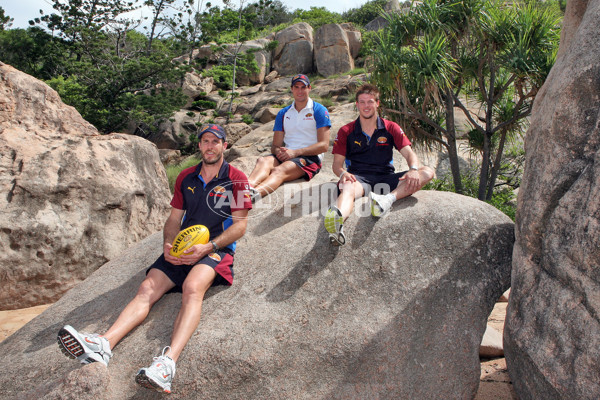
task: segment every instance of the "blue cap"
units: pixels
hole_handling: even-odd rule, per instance
[[[219,125],[213,124],[209,124],[211,125],[207,125],[203,126],[201,131],[198,135],[198,138],[201,138],[204,133],[208,132],[212,133],[219,138],[225,141],[226,141],[226,133],[224,129]]]
[[[297,82],[302,82],[306,87],[310,86],[310,81],[308,77],[306,75],[302,74],[298,74],[292,78],[291,86],[292,86]]]

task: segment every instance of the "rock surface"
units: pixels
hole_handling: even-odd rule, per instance
[[[485,203],[451,193],[421,192],[396,204],[388,216],[380,220],[354,215],[346,222],[347,245],[341,248],[330,247],[322,223],[323,199],[315,193],[327,191],[326,182],[283,187],[261,202],[271,201],[266,210],[258,205],[252,213],[248,231],[239,244],[236,260],[236,281],[231,288],[211,288],[204,304],[202,321],[179,361],[171,398],[286,399],[380,398],[385,399],[473,398],[478,388],[480,372],[478,352],[488,316],[497,298],[509,285],[513,224],[507,217]],[[67,373],[93,368],[80,366],[62,355],[55,342],[56,331],[66,322],[86,331],[103,331],[116,319],[122,305],[132,298],[147,266],[160,252],[161,234],[156,233],[111,261],[0,345],[0,352],[11,361],[11,374],[0,375],[0,397],[51,399]],[[105,393],[98,389],[108,382],[101,373],[96,387],[88,388],[101,399],[154,398],[156,393],[135,386],[132,378],[138,368],[147,364],[167,343],[182,295],[171,293],[155,305],[146,321],[116,346],[108,371],[110,386]],[[52,368],[38,366],[41,358]]]
[[[162,229],[170,197],[166,176],[155,145],[144,139],[126,134],[101,135],[72,108],[63,104],[56,92],[42,82],[0,62],[0,191],[4,194],[0,198],[0,272],[3,281],[0,296],[0,309],[12,309],[51,303],[101,265],[147,235]]]
[[[314,55],[316,67],[319,74],[326,76],[347,72],[354,69],[354,58],[351,53],[350,41],[346,30],[340,24],[325,24],[316,31],[314,43]]]
[[[273,54],[273,69],[277,71],[279,75],[292,75],[300,73],[311,73],[313,69],[313,51],[314,47],[313,40],[313,28],[308,23],[302,22],[291,26],[280,31],[275,35],[275,40],[279,42]]]
[[[600,30],[600,1],[568,2],[566,21],[579,22],[578,26],[566,26],[559,57],[535,101],[530,128],[526,138],[526,163],[521,187],[519,191],[512,285],[504,337],[504,350],[516,393],[521,399],[600,399],[600,201],[600,133],[598,113],[600,106]],[[581,13],[582,6],[585,10],[583,17],[573,16]]]

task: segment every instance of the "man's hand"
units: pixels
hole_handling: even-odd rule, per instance
[[[171,250],[173,246],[169,243],[164,243],[163,248],[163,252],[165,260],[170,263],[176,265],[182,265],[181,259],[178,257],[173,256],[170,254],[170,250]]]
[[[413,169],[411,169],[401,177],[399,179],[400,182],[405,181],[407,189],[411,192],[416,192],[420,187],[420,176],[418,171]]]
[[[352,183],[357,181],[356,177],[352,174],[346,171],[342,173],[342,174],[340,177],[340,183],[344,184],[345,183]]]
[[[284,162],[292,159],[297,157],[298,156],[297,151],[289,149],[284,147],[280,147],[279,150],[281,150],[277,153],[276,157],[280,162]]]
[[[210,242],[206,244],[200,244],[192,246],[188,249],[179,257],[181,264],[188,265],[193,265],[197,263],[201,259],[213,251],[213,246]]]

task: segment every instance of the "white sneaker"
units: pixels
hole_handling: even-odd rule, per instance
[[[154,357],[152,365],[147,368],[143,368],[139,370],[135,378],[136,383],[146,388],[167,392],[165,393],[171,393],[171,383],[176,371],[175,363],[172,359],[164,355],[165,353],[170,347],[168,346],[163,349],[162,356]]]
[[[375,217],[380,217],[387,213],[391,209],[393,202],[387,195],[380,195],[370,192],[369,197],[371,204],[371,215]]]
[[[83,364],[88,364],[94,362],[99,362],[107,366],[112,354],[109,342],[107,339],[96,334],[79,333],[69,325],[65,325],[59,332],[57,338],[58,342],[61,346],[63,353],[69,357],[77,359]]]
[[[345,236],[343,232],[343,224],[344,220],[341,211],[335,206],[331,206],[328,210],[325,216],[324,223],[326,229],[330,236],[330,243],[334,245],[345,245]]]

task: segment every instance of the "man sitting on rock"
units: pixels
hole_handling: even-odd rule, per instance
[[[165,223],[163,233],[164,240],[163,253],[148,269],[135,297],[123,310],[113,325],[103,335],[80,333],[68,324],[58,332],[58,341],[66,355],[79,360],[84,364],[98,362],[108,366],[114,346],[133,329],[144,321],[153,305],[166,293],[172,291],[182,292],[182,305],[175,322],[170,345],[164,348],[161,355],[155,358],[150,367],[140,369],[135,379],[139,385],[170,393],[172,380],[175,374],[175,363],[199,324],[202,304],[205,293],[211,286],[223,284],[231,286],[233,279],[233,257],[237,240],[243,236],[246,230],[248,210],[252,208],[246,175],[223,160],[223,153],[227,146],[225,130],[217,125],[208,125],[199,134],[199,150],[202,156],[202,162],[181,172],[177,178],[169,216]],[[210,233],[210,241],[205,244],[196,244],[177,257],[171,255],[172,242],[181,230],[197,224],[206,226]]]
[[[421,166],[416,155],[412,150],[410,142],[398,124],[378,117],[379,91],[375,85],[365,84],[356,91],[356,104],[359,114],[358,119],[340,128],[333,146],[334,161],[332,167],[334,173],[339,177],[338,188],[339,194],[336,205],[330,207],[326,214],[324,223],[332,244],[342,245],[346,242],[343,230],[343,223],[353,210],[355,199],[363,196],[368,193],[371,204],[371,214],[376,217],[380,217],[390,210],[394,201],[410,195],[419,190],[436,175],[430,167]],[[393,163],[393,150],[394,146],[408,162],[409,171],[395,173]]]
[[[308,181],[320,171],[323,153],[328,150],[331,124],[327,109],[319,103],[312,100],[309,96],[311,89],[309,78],[305,75],[300,74],[292,77],[291,88],[294,102],[278,112],[273,130],[274,134],[271,149],[272,154],[259,158],[254,169],[248,178],[250,185],[250,191],[253,203],[257,199],[275,191],[282,183],[303,177]]]

